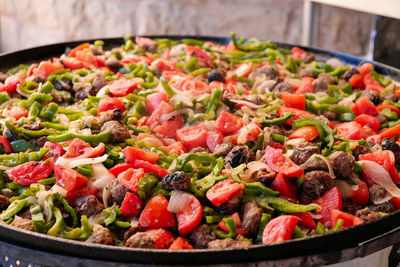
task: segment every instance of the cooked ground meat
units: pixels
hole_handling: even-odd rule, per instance
[[[307,161],[313,154],[319,154],[320,150],[318,147],[310,143],[306,142],[300,144],[299,145],[294,147],[292,156],[290,158],[295,164],[300,165]]]
[[[123,65],[118,59],[114,58],[110,58],[108,59],[107,59],[105,63],[107,67],[114,71],[115,72],[116,72],[123,67]]]
[[[40,76],[37,76],[33,78],[32,81],[38,84],[41,83],[45,83],[46,81],[46,79]]]
[[[273,67],[267,66],[265,66],[259,70],[259,72],[266,75],[266,77],[272,80],[279,76],[279,74],[277,70],[276,71]]]
[[[328,119],[329,121],[333,121],[337,119],[338,117],[338,113],[331,111],[323,111],[321,115]]]
[[[208,243],[216,239],[216,235],[212,230],[207,224],[202,224],[198,226],[192,231],[192,232],[189,237],[191,241],[195,248],[206,248],[208,247]]]
[[[190,184],[190,176],[185,173],[186,172],[181,171],[177,171],[169,174],[163,177],[161,181],[162,182],[162,186],[164,189],[171,190],[175,190],[175,189],[179,190],[183,190],[189,188]]]
[[[305,69],[300,68],[298,71],[299,78],[310,77],[314,77],[312,71]]]
[[[355,202],[349,198],[345,198],[347,199],[343,199],[343,211],[351,214],[355,215],[357,211],[363,208],[363,206]]]
[[[312,171],[307,173],[306,173],[304,182],[303,182],[302,186],[302,190],[313,199],[316,199],[321,196],[330,189],[335,186],[334,180],[332,178],[327,171]]]
[[[245,146],[236,146],[228,153],[224,160],[225,168],[229,169],[234,168],[238,166],[243,163],[247,163],[253,159],[254,159],[254,153],[249,147]]]
[[[138,46],[146,51],[150,52],[154,52],[156,51],[158,47],[158,43],[154,41],[150,42],[139,43]]]
[[[352,155],[356,158],[354,159],[358,160],[359,155],[370,153],[371,153],[371,150],[367,147],[363,145],[359,145],[352,150]]]
[[[236,103],[231,101],[232,100],[245,100],[245,98],[243,96],[235,94],[232,93],[227,90],[224,90],[223,93],[221,100],[224,103],[231,109],[233,109],[236,105]]]
[[[281,93],[283,92],[287,92],[292,93],[294,92],[293,88],[290,85],[290,84],[284,81],[282,81],[274,86],[273,91],[278,97],[281,97]]]
[[[121,184],[118,180],[119,179],[116,179],[112,180],[108,186],[109,186],[109,191],[111,195],[112,200],[118,204],[120,205],[122,202],[125,196],[128,191],[128,189]]]
[[[147,248],[151,249],[152,248],[156,248],[155,242],[153,240],[149,235],[144,232],[138,232],[133,235],[126,241],[125,245],[126,247],[135,248]]]
[[[100,212],[104,207],[94,195],[86,195],[88,196],[84,196],[78,197],[75,201],[75,208],[77,212],[81,215],[91,216],[98,212]]]
[[[135,219],[130,221],[131,224],[129,228],[124,234],[124,241],[127,241],[130,237],[138,232],[140,232],[144,230],[143,228],[139,226],[139,222],[138,219]]]
[[[387,93],[389,94],[384,94],[383,98],[382,96],[382,101],[387,100],[389,100],[394,102],[398,102],[400,100],[399,96],[393,93]]]
[[[381,101],[381,99],[378,92],[373,90],[364,90],[361,95],[361,97],[365,97],[376,105],[380,105],[379,104]]]
[[[314,88],[315,92],[326,92],[328,89],[328,85],[330,84],[334,84],[335,80],[333,77],[328,74],[324,73],[320,73],[318,77],[314,82]]]
[[[28,141],[33,145],[36,146],[43,147],[44,145],[48,140],[47,136],[41,136],[43,137],[35,138],[34,138]]]
[[[384,124],[384,123],[388,122],[388,121],[385,115],[381,114],[379,114],[375,117],[379,120],[380,124]]]
[[[103,77],[99,75],[97,75],[94,79],[92,83],[94,90],[96,90],[96,93],[103,87],[107,85],[108,84],[108,80]]]
[[[270,185],[275,177],[276,176],[276,172],[275,172],[267,166],[267,167],[260,169],[255,172],[251,175],[249,183],[250,182],[262,182],[267,185]]]
[[[312,63],[310,62],[315,61],[315,55],[312,53],[310,52],[306,52],[302,54],[302,59],[304,62],[305,63]]]
[[[252,243],[248,241],[240,241],[234,240],[230,238],[226,238],[224,239],[220,239],[214,240],[208,243],[207,247],[210,249],[222,249],[229,248],[248,249],[252,244]]]
[[[20,216],[15,216],[15,218],[11,224],[10,225],[18,228],[30,231],[34,231],[34,229],[32,225],[32,221],[31,219],[27,219],[19,217]]]
[[[365,221],[369,221],[377,219],[381,217],[382,216],[378,213],[369,209],[368,207],[365,208],[357,211],[355,215],[356,216],[360,218]]]
[[[87,98],[90,94],[91,87],[85,87],[80,89],[75,93],[75,97],[78,99],[83,100]]]
[[[261,214],[263,211],[263,209],[259,207],[257,203],[253,201],[244,204],[242,208],[242,225],[243,229],[247,230],[251,234],[255,235],[258,231]]]
[[[0,196],[0,211],[6,208],[7,208],[10,203],[9,198],[7,196],[1,195]]]
[[[393,212],[395,209],[393,205],[388,201],[381,204],[375,205],[370,205],[367,207],[371,210],[376,212],[389,213]]]
[[[352,173],[354,169],[355,157],[350,154],[346,152],[342,151],[336,151],[330,155],[328,159],[331,165],[334,172],[338,175],[345,178],[350,176]]]
[[[213,69],[208,75],[207,79],[210,84],[212,81],[216,81],[220,82],[225,83],[226,75],[226,71],[223,69]]]
[[[225,156],[234,148],[234,145],[231,143],[225,142],[224,143],[218,144],[214,149],[213,155],[218,156],[216,157]]]
[[[216,207],[216,209],[219,213],[227,215],[232,214],[236,211],[237,211],[239,207],[240,201],[239,197],[235,196],[233,197],[218,207]]]
[[[258,95],[252,94],[246,97],[246,98],[248,101],[258,105],[265,104],[265,103],[262,97]]]
[[[384,199],[388,196],[388,193],[385,188],[377,184],[373,184],[373,185],[369,187],[369,199],[371,203],[374,203],[379,202]]]
[[[302,167],[304,171],[315,171],[317,170],[328,171],[328,167],[326,163],[321,159],[319,157],[315,157],[315,158],[308,160]],[[322,155],[321,156],[322,158]]]
[[[110,110],[102,112],[99,115],[99,120],[101,124],[103,124],[109,121],[113,121],[112,120],[116,121],[120,121],[122,118],[122,114],[120,109],[112,109],[114,110]]]
[[[349,70],[344,73],[344,78],[347,82],[354,74],[360,74],[358,70],[356,69],[358,68],[353,67],[352,66]]]
[[[111,143],[120,143],[125,141],[125,139],[127,139],[131,137],[130,133],[129,132],[120,122],[116,121],[108,121],[103,124],[100,131],[103,132],[109,130],[111,131],[110,140]]]
[[[109,245],[113,245],[114,243],[111,233],[109,229],[97,224],[93,226],[93,232],[91,236],[86,240],[86,243],[97,244]]]
[[[282,128],[276,125],[273,126],[264,128],[264,131],[265,133],[276,134],[284,135],[284,132]]]

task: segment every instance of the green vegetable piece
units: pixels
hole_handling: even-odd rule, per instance
[[[322,234],[326,233],[326,230],[323,224],[319,222],[317,223],[316,232],[318,234]]]
[[[245,51],[262,51],[268,48],[276,48],[277,46],[271,43],[273,42],[269,41],[258,41],[260,40],[254,38],[250,39],[245,43],[244,44],[245,38],[246,37],[240,37],[242,38],[238,41],[235,33],[232,33],[231,36],[234,45],[238,50]]]
[[[210,215],[205,217],[206,219],[206,223],[208,224],[212,224],[219,223],[223,218],[223,216],[221,215]]]
[[[93,177],[93,169],[92,165],[86,164],[87,165],[82,165],[78,166],[76,170],[80,173],[87,177]]]
[[[55,199],[62,203],[64,207],[65,211],[66,211],[71,215],[73,222],[72,221],[72,226],[75,227],[78,225],[78,218],[76,212],[73,207],[70,206],[68,202],[61,194],[57,193],[54,194]]]
[[[285,137],[284,135],[272,133],[271,136],[272,139],[277,142],[284,143],[285,141]]]
[[[42,104],[45,102],[48,102],[52,100],[54,98],[51,95],[42,93],[33,93],[28,99],[28,105],[31,105],[36,101]]]
[[[47,128],[50,128],[62,131],[68,130],[69,127],[68,126],[57,123],[49,122],[41,122],[41,124]]]
[[[294,229],[292,237],[293,235],[293,238],[304,238],[306,235],[303,233],[298,225],[297,224],[295,228]]]
[[[0,190],[6,188],[6,185],[4,177],[4,171],[2,170],[0,170]]]
[[[270,206],[275,209],[281,212],[288,213],[292,213],[305,212],[315,210],[319,210],[320,206],[314,203],[306,205],[296,204],[282,198],[271,196],[264,196],[256,197],[250,196],[246,196],[241,200],[245,202],[253,200],[257,202],[260,206]]]
[[[262,237],[263,233],[265,227],[272,218],[271,214],[266,213],[262,213],[261,215],[257,237],[256,239],[257,243],[260,243],[262,241]]]
[[[340,229],[342,226],[344,221],[342,220],[344,219],[338,219],[337,224],[328,231],[331,232],[335,231],[340,230]]]
[[[226,224],[227,227],[229,231],[229,233],[225,233],[224,231],[216,229],[216,230],[213,231],[216,233],[217,237],[222,239],[229,238],[233,238],[236,236],[236,232],[237,230],[236,225],[233,219],[231,218],[223,218],[223,220]]]
[[[339,120],[342,121],[352,121],[354,120],[356,116],[355,114],[351,112],[352,113],[341,113],[339,116]]]
[[[42,148],[38,151],[27,153],[19,152],[21,153],[15,153],[4,155],[6,154],[0,155],[0,165],[6,166],[9,167],[13,167],[22,164],[26,162],[34,161],[38,161],[46,154],[49,149],[50,148]]]
[[[111,132],[112,131],[108,130],[95,135],[84,135],[78,134],[71,132],[64,133],[59,135],[52,135],[48,136],[49,141],[54,142],[63,142],[76,138],[78,138],[82,140],[91,144],[91,146],[95,147],[96,146],[100,143],[108,143],[110,136]]]
[[[6,92],[0,92],[0,104],[2,104],[7,101],[10,100],[10,97],[8,93]]]
[[[183,69],[184,69],[186,73],[190,73],[200,68],[200,65],[197,57],[192,57],[192,58],[188,60]]]
[[[169,97],[173,97],[176,93],[170,86],[167,81],[164,77],[161,77],[160,79],[162,86],[164,90],[167,94]]]
[[[397,113],[393,111],[388,108],[386,108],[379,112],[379,113],[384,115],[387,119],[387,120],[391,121],[395,121],[399,119],[399,117]]]
[[[28,116],[31,118],[35,118],[39,115],[42,108],[42,105],[38,102],[34,102],[31,106],[29,110],[29,112]]]
[[[215,88],[211,95],[206,107],[206,113],[215,112],[220,101],[222,96],[223,90],[219,88]]]
[[[50,103],[47,107],[42,110],[39,115],[40,117],[45,119],[50,120],[54,117],[58,110],[58,104],[54,103]]]
[[[351,94],[353,93],[353,89],[350,83],[348,83],[346,84],[340,88],[339,89],[343,92],[347,94]]]
[[[17,214],[24,209],[29,206],[29,201],[25,199],[20,199],[22,200],[16,200],[11,203],[7,208],[7,209],[3,211],[0,215],[0,220],[5,221],[7,221],[12,218]]]
[[[40,93],[49,94],[53,89],[54,91],[54,86],[50,81],[46,81],[41,87],[39,90]]]
[[[32,224],[35,232],[44,233],[45,233],[46,229],[45,228],[45,222],[40,205],[38,204],[32,204],[30,207],[30,211],[32,218]]]
[[[105,226],[108,226],[116,221],[116,218],[121,215],[121,211],[120,210],[117,206],[112,206],[114,207],[110,207],[103,210],[102,212],[107,215],[103,222]]]
[[[192,46],[197,46],[201,48],[203,47],[204,43],[203,41],[195,39],[185,38],[181,40],[183,41],[182,42],[187,45]]]
[[[93,232],[92,226],[90,225],[86,215],[82,215],[81,218],[81,227],[79,228],[73,228],[66,227],[66,230],[59,235],[64,238],[78,240],[85,241]]]
[[[361,173],[362,169],[363,169],[363,165],[359,163],[356,161],[355,160],[354,171],[356,173]]]
[[[258,121],[263,125],[261,126],[267,127],[274,126],[272,125],[277,125],[281,124],[285,122],[292,117],[292,113],[284,113],[282,117],[272,119],[268,120],[262,119]]]

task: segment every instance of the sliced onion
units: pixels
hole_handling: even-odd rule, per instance
[[[295,147],[298,146],[303,143],[307,141],[303,138],[296,138],[294,139],[290,139],[286,140],[285,144],[284,142],[285,147],[287,146],[291,146]]]
[[[167,171],[171,173],[174,172],[175,169],[177,164],[177,160],[175,159],[174,159],[171,164],[167,170]]]
[[[102,195],[102,199],[104,207],[107,208],[108,206],[108,204],[111,198],[111,194],[109,188],[110,190],[110,186],[105,186],[103,189]]]
[[[372,147],[371,148],[371,152],[376,153],[378,153],[382,151],[382,146],[380,144],[376,144]]]
[[[62,187],[57,184],[54,184],[52,188],[50,190],[51,193],[58,193],[63,196],[65,197],[67,194],[69,192]]]
[[[116,179],[116,177],[107,170],[102,163],[98,163],[93,165],[93,175],[90,181],[91,181],[92,185],[97,188],[101,190],[105,188],[104,187],[114,179]]]
[[[247,164],[247,166],[248,170],[251,174],[257,172],[258,170],[269,169],[270,169],[268,165],[264,162],[260,161],[252,161]]]
[[[353,196],[354,192],[352,186],[346,182],[342,180],[336,179],[335,182],[335,184],[340,192],[341,196],[344,198],[348,198],[352,196]]]
[[[308,163],[310,161],[316,158],[320,159],[320,160],[324,161],[328,168],[328,171],[332,179],[335,179],[336,177],[334,173],[333,169],[329,161],[323,156],[319,154],[313,154],[308,160],[301,165],[299,166],[302,168],[304,168]]]
[[[270,92],[271,89],[275,86],[277,82],[274,80],[266,80],[259,84],[256,82],[253,87],[254,88],[256,89],[259,94],[263,95]]]
[[[290,86],[296,88],[300,87],[302,83],[302,80],[301,79],[289,78],[285,78],[284,81],[287,81],[285,82],[289,83]]]
[[[241,100],[231,99],[230,101],[235,103],[238,104],[242,104],[247,106],[251,108],[257,109],[262,108],[266,106],[266,104],[255,104],[249,101],[245,100]]]
[[[249,73],[249,70],[250,72],[252,68],[252,64],[248,63],[249,64],[244,63],[240,65],[234,72],[234,74],[235,74],[240,77],[244,76],[245,74]]]
[[[189,91],[181,91],[175,95],[171,98],[171,104],[176,104],[182,102],[185,106],[190,107],[194,106],[193,105],[193,103],[194,95]]]
[[[390,174],[384,169],[384,167],[377,163],[372,161],[364,160],[358,161],[358,162],[363,165],[362,173],[364,174],[371,179],[376,183],[384,188],[391,196],[396,197],[400,197],[400,190],[396,185],[391,178]]]
[[[354,189],[353,187],[353,189],[355,192],[358,188],[358,184],[362,183],[363,182],[356,173],[353,172],[349,177],[352,181],[353,182],[357,185],[357,189]]]
[[[103,87],[97,92],[96,97],[100,97],[107,96],[106,91],[107,93],[107,89],[110,87],[107,85]]]
[[[90,164],[94,164],[101,163],[107,160],[108,155],[106,154],[102,155],[104,156],[93,158],[81,158],[83,159],[69,158],[59,157],[56,162],[56,165],[61,165],[65,167],[72,168],[82,165]]]
[[[52,216],[52,209],[50,205],[49,201],[45,200],[43,204],[43,212],[45,216],[46,220],[46,222],[49,222],[51,220]]]
[[[194,111],[192,109],[187,108],[183,109],[177,110],[167,114],[163,114],[160,119],[161,119],[162,123],[164,121],[167,121],[174,117],[182,114],[186,114],[190,116],[194,115]]]
[[[171,195],[167,209],[171,212],[176,213],[182,210],[189,204],[193,197],[191,194],[180,190],[174,190]]]
[[[338,58],[334,57],[331,58],[326,61],[326,63],[335,67],[343,66],[343,64]]]
[[[338,105],[341,105],[350,107],[355,104],[352,102],[356,99],[356,95],[355,93],[351,95],[350,96],[345,98],[338,102]]]
[[[4,166],[5,165],[0,165],[0,170],[8,170],[12,169],[12,167]]]
[[[102,223],[107,216],[105,213],[101,212],[99,213],[97,213],[93,215],[88,218],[88,222],[92,225],[98,224]]]

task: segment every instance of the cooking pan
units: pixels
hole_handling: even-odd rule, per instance
[[[346,261],[356,258],[366,256],[388,247],[393,246],[389,259],[390,266],[398,266],[400,258],[397,252],[399,248],[400,234],[400,210],[392,214],[364,224],[339,231],[307,238],[267,245],[255,245],[247,249],[203,250],[195,250],[175,251],[148,249],[135,249],[122,247],[91,244],[49,236],[12,227],[5,224],[0,224],[0,265],[7,266],[112,266],[151,265],[155,264],[166,265],[186,265],[199,264],[203,265],[238,264],[245,266],[317,266]],[[41,60],[62,54],[69,47],[73,47],[84,42],[91,42],[95,40],[83,40],[72,42],[67,42],[32,48],[0,55],[0,71],[19,64]],[[308,47],[298,46],[305,50],[314,53],[319,60],[335,57],[346,64],[357,65],[368,61],[341,53],[329,51]],[[400,70],[375,62],[371,62],[379,73],[390,76],[393,80],[400,81]],[[177,40],[184,38],[192,38],[226,44],[230,42],[230,38],[187,36],[148,36],[152,38],[169,38]],[[103,39],[106,47],[118,46],[124,43],[122,38]],[[289,48],[295,45],[283,43],[277,43],[280,47]]]

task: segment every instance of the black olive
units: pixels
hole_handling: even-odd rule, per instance
[[[177,171],[169,174],[163,177],[161,181],[162,181],[162,187],[165,189],[170,190],[179,189],[177,190],[185,189],[189,188],[190,184],[190,178],[185,172],[181,171]]]
[[[226,74],[225,70],[221,69],[214,69],[209,73],[208,78],[208,82],[217,81],[225,83]]]

